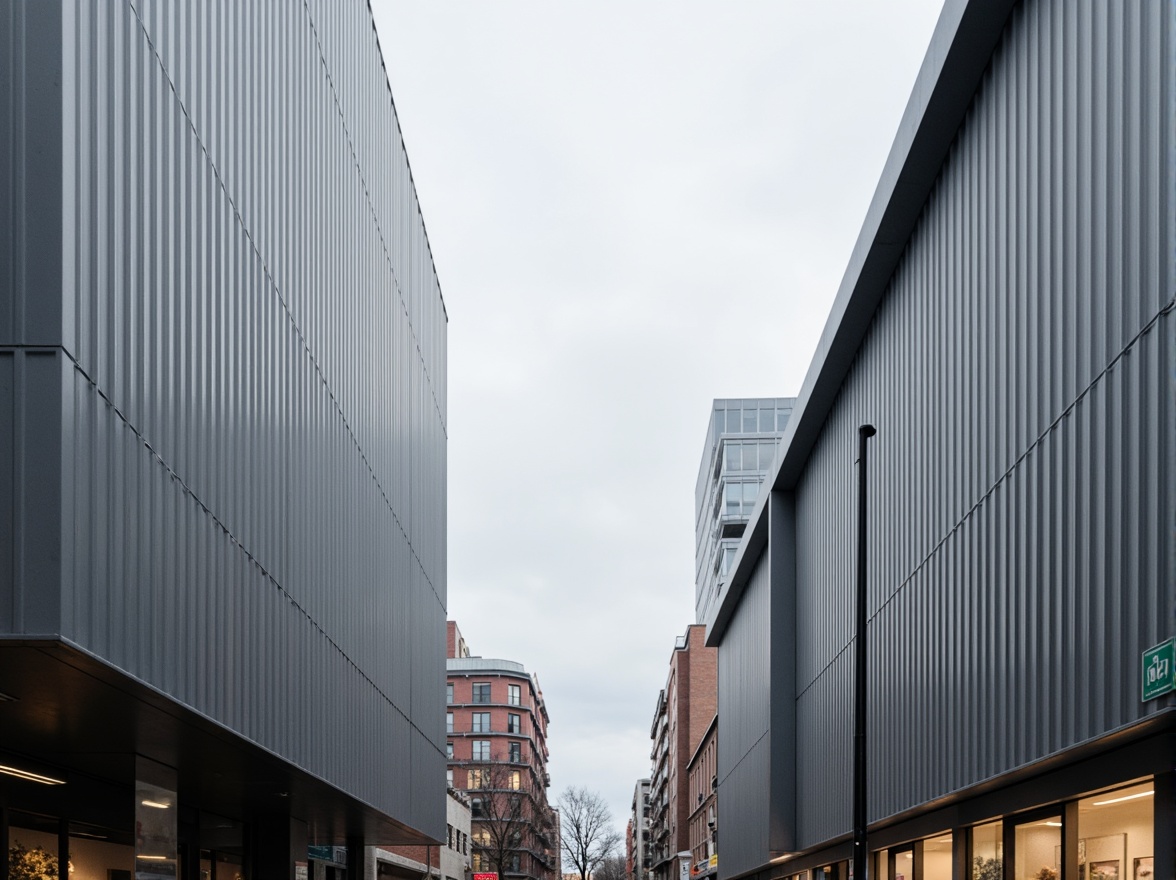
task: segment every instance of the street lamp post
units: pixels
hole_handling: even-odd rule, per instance
[[[854,745],[854,831],[853,872],[854,880],[867,880],[867,799],[866,772],[867,768],[866,735],[867,692],[866,688],[867,658],[866,630],[867,624],[867,440],[876,435],[876,429],[870,423],[859,426],[857,587],[856,606],[855,722]]]

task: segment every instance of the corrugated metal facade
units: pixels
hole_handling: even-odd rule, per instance
[[[60,113],[40,130],[58,129],[58,200],[31,208],[8,196],[14,266],[58,266],[58,285],[10,274],[0,305],[0,405],[14,416],[0,446],[15,469],[10,545],[19,557],[36,523],[24,498],[47,495],[59,518],[37,540],[56,571],[33,571],[15,558],[0,576],[0,623],[9,633],[56,634],[410,826],[444,836],[443,741],[447,320],[369,9],[362,1],[265,4],[65,1],[55,13],[10,3],[5,36],[15,48],[29,43],[30,21],[57,14],[60,33],[38,64],[60,66]],[[45,72],[14,48],[8,122]],[[57,219],[57,240],[20,238],[23,214]],[[33,321],[54,300],[61,314]]]
[[[851,741],[856,427],[873,422],[870,523],[871,820],[891,816],[1131,723],[1172,701],[1139,702],[1140,652],[1176,629],[1176,564],[1172,542],[1176,488],[1176,325],[1173,318],[1171,11],[1164,3],[1043,0],[1018,5],[797,487],[797,594],[798,838],[803,849],[851,830]]]
[[[721,734],[718,738],[720,848],[722,869],[726,877],[758,867],[758,856],[769,851],[769,825],[764,820],[771,808],[768,770],[771,760],[771,718],[772,682],[770,676],[772,648],[771,629],[772,596],[769,558],[764,554],[758,561],[740,606],[732,621],[719,655],[718,699]],[[745,816],[759,821],[741,820]]]

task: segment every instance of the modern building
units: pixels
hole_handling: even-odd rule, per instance
[[[449,785],[468,795],[471,809],[472,870],[476,872],[498,872],[500,876],[552,880],[561,873],[557,816],[548,803],[547,791],[550,784],[546,735],[549,718],[538,679],[519,662],[471,656],[455,622],[448,621],[447,745]]]
[[[705,623],[711,613],[757,499],[760,488],[770,469],[794,404],[793,398],[767,398],[763,399],[717,399],[713,402],[704,449],[696,484],[696,622]]]
[[[471,815],[469,799],[462,793],[451,788],[447,789],[446,836],[440,845],[420,845],[385,847],[368,847],[365,865],[365,877],[369,880],[467,880],[471,870],[471,849],[470,845]]]
[[[691,867],[689,821],[691,812],[687,766],[716,712],[717,651],[705,645],[705,626],[690,625],[683,636],[677,638],[670,659],[666,686],[659,694],[651,730],[650,826],[648,831],[650,854],[649,869],[651,880],[678,880]]]
[[[639,779],[635,786],[631,807],[630,819],[628,825],[627,848],[628,873],[631,880],[648,880],[651,860],[650,821],[651,814],[650,779]]]
[[[707,728],[687,765],[689,815],[689,843],[692,860],[691,877],[700,880],[717,875],[718,865],[717,760],[718,719],[717,713]]]
[[[69,865],[74,880],[145,876],[251,880],[360,876],[365,845],[438,842],[445,833],[442,642],[446,607],[446,313],[367,2],[235,4],[14,0],[0,16],[0,141],[0,705],[0,846]]]
[[[860,426],[877,428],[867,445],[867,772],[870,878],[1171,878],[1176,876],[1176,705],[1169,640],[1176,636],[1176,265],[1176,86],[1176,22],[1168,3],[1056,0],[947,0],[770,476],[708,622],[708,643],[720,650],[718,787],[722,878],[845,877],[852,852],[855,608]]]

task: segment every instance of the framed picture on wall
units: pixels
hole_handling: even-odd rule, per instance
[[[1090,869],[1089,874],[1090,880],[1120,880],[1120,862],[1117,860],[1104,860],[1102,861],[1092,861],[1088,864]]]
[[[1134,863],[1133,880],[1153,880],[1154,876],[1153,865],[1153,857],[1145,857],[1135,858]]]

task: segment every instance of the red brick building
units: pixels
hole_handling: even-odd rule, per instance
[[[471,657],[455,621],[448,621],[447,742],[449,785],[468,794],[471,811],[471,859],[474,872],[498,871],[503,878],[554,880],[559,874],[558,827],[546,796],[549,783],[546,737],[548,715],[537,678],[515,661]]]
[[[691,874],[697,880],[704,880],[717,874],[717,834],[718,830],[717,801],[717,729],[718,719],[716,715],[706,729],[687,766],[689,815],[689,842],[693,863]]]
[[[653,746],[651,754],[652,770],[650,789],[651,813],[651,880],[678,880],[684,861],[694,861],[690,856],[690,818],[695,805],[690,802],[687,767],[717,712],[717,650],[705,646],[705,625],[692,625],[676,641],[665,689],[660,693],[651,731]]]

